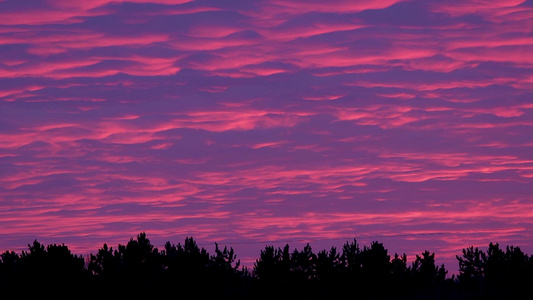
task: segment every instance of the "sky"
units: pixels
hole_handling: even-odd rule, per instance
[[[105,243],[111,246],[125,243],[142,231],[160,249],[167,240],[176,244],[191,236],[208,249],[215,242],[233,247],[243,263],[251,266],[265,245],[300,247],[309,241],[315,252],[356,238],[362,247],[377,239],[391,252],[406,253],[409,260],[428,249],[451,271],[458,268],[455,256],[468,246],[486,247],[491,242],[521,247],[525,252],[533,255],[533,2],[521,0],[372,0],[360,1],[338,0],[236,0],[232,1],[192,0],[0,0],[0,250],[24,251],[35,238],[44,243],[64,243],[76,254],[94,253]]]

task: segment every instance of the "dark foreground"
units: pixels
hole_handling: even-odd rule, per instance
[[[186,238],[184,245],[167,242],[163,250],[159,250],[151,244],[145,234],[141,233],[125,245],[120,245],[115,249],[106,245],[86,258],[71,253],[67,246],[54,244],[45,246],[36,241],[29,245],[29,249],[19,254],[12,251],[6,251],[0,255],[0,287],[4,295],[31,296],[51,296],[56,298],[93,297],[105,298],[116,297],[136,297],[192,298],[219,297],[241,299],[329,299],[334,297],[343,299],[529,299],[533,285],[533,257],[522,252],[519,247],[508,246],[504,250],[497,244],[490,244],[486,252],[472,247],[464,249],[457,257],[460,272],[458,276],[449,277],[444,265],[435,265],[435,254],[425,251],[408,264],[406,255],[395,255],[391,257],[381,243],[376,242],[362,248],[355,241],[346,243],[339,252],[335,247],[315,253],[308,244],[303,250],[267,246],[261,252],[252,270],[240,267],[233,249],[215,247],[215,254],[209,254],[204,248],[200,248],[192,238]]]

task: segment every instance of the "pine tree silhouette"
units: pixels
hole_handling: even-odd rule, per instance
[[[458,277],[447,278],[447,271],[444,265],[436,265],[435,254],[425,250],[409,264],[407,256],[395,254],[392,258],[383,244],[376,241],[361,248],[355,239],[345,243],[339,252],[334,246],[328,251],[322,250],[315,254],[309,243],[301,249],[291,249],[287,243],[282,249],[267,245],[261,252],[251,272],[242,267],[233,248],[221,248],[216,242],[214,254],[210,255],[204,248],[200,248],[192,237],[187,237],[183,244],[166,243],[161,251],[152,244],[143,231],[136,238],[131,238],[126,245],[119,244],[115,249],[105,244],[94,254],[90,254],[86,263],[84,258],[74,254],[64,245],[51,244],[46,246],[35,240],[20,255],[12,251],[6,251],[0,254],[0,287],[6,292],[24,290],[27,296],[53,296],[70,295],[83,290],[86,297],[96,297],[103,294],[119,297],[154,297],[167,296],[171,293],[179,297],[220,297],[236,299],[270,299],[275,298],[320,299],[342,297],[348,294],[361,299],[488,299],[516,298],[529,292],[533,276],[533,258],[514,245],[502,248],[497,244],[490,243],[486,252],[474,247],[465,248],[456,258],[459,265]]]

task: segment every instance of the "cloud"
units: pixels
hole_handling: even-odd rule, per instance
[[[451,4],[446,2],[441,2],[437,4],[432,5],[432,8],[437,11],[445,12],[450,15],[455,17],[468,14],[501,14],[501,12],[497,13],[497,11],[502,10],[506,11],[511,8],[515,8],[526,2],[526,0],[510,0],[506,1],[501,1],[497,2],[487,1],[466,1],[459,3],[453,3],[453,5],[449,5]]]
[[[191,235],[206,243],[217,241],[247,242],[242,259],[252,262],[266,241],[304,240],[342,243],[342,238],[385,239],[392,248],[411,254],[430,248],[452,264],[461,247],[486,245],[490,241],[516,244],[530,250],[532,160],[532,86],[530,4],[522,1],[437,1],[335,1],[331,2],[279,0],[251,1],[98,1],[0,1],[0,199],[0,224],[6,248],[21,249],[34,238],[66,244],[81,252],[95,251],[102,243],[123,243],[143,229],[155,240],[180,239]]]
[[[382,9],[401,1],[397,0],[377,1],[367,1],[362,3],[343,0],[335,0],[327,4],[320,1],[284,0],[269,1],[269,5],[280,7],[282,12],[285,10],[294,13],[298,12],[299,13],[313,11],[326,13],[335,12],[345,13],[352,12],[357,12],[369,9]]]

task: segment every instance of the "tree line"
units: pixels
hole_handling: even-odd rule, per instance
[[[497,244],[489,244],[487,251],[472,247],[463,249],[461,255],[457,255],[459,270],[458,276],[449,276],[445,266],[436,264],[434,252],[424,251],[408,264],[406,254],[391,256],[383,245],[377,241],[361,248],[355,239],[344,244],[340,250],[334,247],[314,253],[309,243],[302,250],[292,249],[287,245],[278,248],[268,245],[262,250],[252,269],[241,266],[233,249],[216,245],[214,254],[200,247],[192,237],[177,245],[167,242],[161,251],[153,245],[143,232],[125,244],[113,248],[105,244],[97,252],[86,257],[74,254],[64,245],[52,244],[45,246],[36,240],[19,254],[8,250],[0,254],[0,288],[5,292],[13,292],[25,295],[68,297],[83,295],[87,297],[116,296],[163,296],[168,298],[213,297],[221,296],[242,299],[292,298],[297,299],[325,299],[335,297],[354,299],[496,299],[526,294],[533,282],[533,257],[522,252],[519,247],[509,246],[502,248]]]

